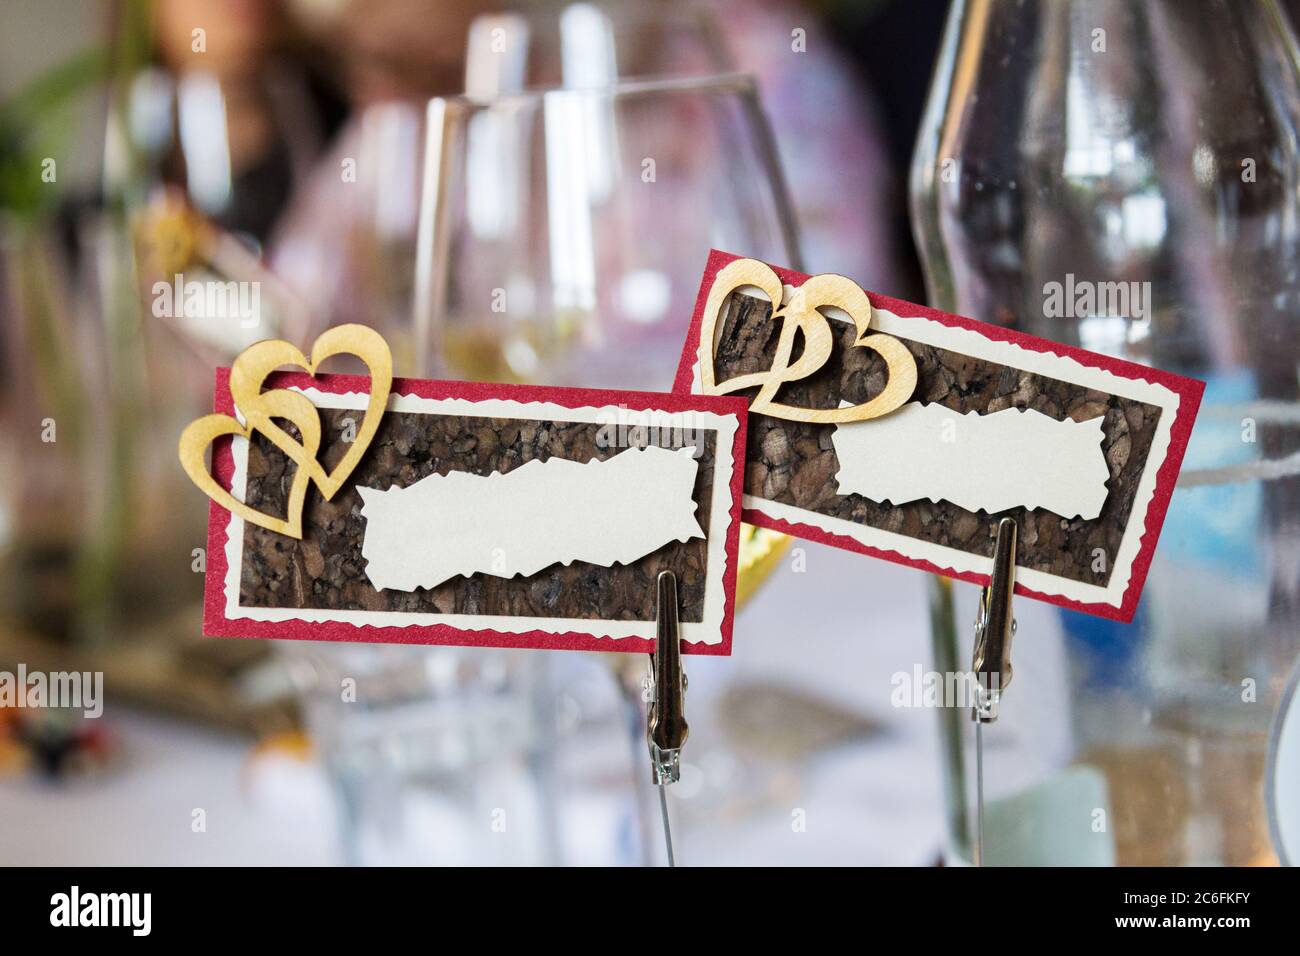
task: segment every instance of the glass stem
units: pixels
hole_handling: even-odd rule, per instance
[[[945,806],[953,845],[950,849],[968,861],[971,857],[972,839],[966,796],[967,792],[966,767],[963,750],[963,727],[967,714],[961,707],[940,707],[939,712]],[[960,669],[961,641],[956,624],[952,580],[933,576],[929,584],[932,651],[936,672],[955,675]]]

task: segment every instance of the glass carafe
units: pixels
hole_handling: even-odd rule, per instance
[[[1269,731],[1300,642],[1300,405],[1297,401],[1297,316],[1300,312],[1300,83],[1294,36],[1274,1],[1214,0],[955,0],[912,165],[911,208],[932,304],[950,311],[1202,379],[1205,397],[1136,619],[1125,626],[1019,600],[1014,679],[1000,719],[985,735],[985,863],[1249,864],[1273,861],[1264,790]],[[967,714],[944,711],[952,859],[970,859],[974,798],[972,732]],[[975,588],[937,582],[932,619],[939,666],[969,667]]]

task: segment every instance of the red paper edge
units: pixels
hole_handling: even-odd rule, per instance
[[[651,653],[656,643],[651,639],[598,637],[580,632],[551,633],[542,631],[510,633],[487,630],[464,630],[449,624],[398,626],[355,625],[344,622],[265,622],[226,618],[223,588],[228,568],[225,553],[230,512],[210,501],[208,530],[203,635],[221,637],[332,641]],[[628,391],[397,379],[393,380],[392,393],[433,399],[454,398],[473,400],[501,399],[525,402],[548,402],[571,408],[627,404],[665,411],[704,411],[736,417],[738,424],[734,438],[730,520],[725,542],[724,611],[720,644],[680,642],[683,654],[729,656],[732,645],[748,403],[743,397],[701,396]],[[368,392],[370,379],[363,376],[277,372],[268,382],[275,387],[315,387],[331,393]],[[212,472],[225,489],[230,489],[234,466],[229,435],[214,442]],[[229,389],[229,368],[216,369],[214,411],[233,415],[234,408]]]
[[[1165,371],[944,312],[929,307],[867,291],[872,306],[905,316],[919,316],[946,326],[973,331],[990,340],[1009,342],[1033,351],[1067,357],[1089,367],[1101,369],[1130,380],[1142,380],[1163,385],[1178,394],[1180,401],[1171,430],[1169,450],[1157,473],[1156,487],[1146,515],[1139,551],[1134,560],[1127,589],[1119,606],[1103,602],[1087,603],[1035,591],[1017,582],[1014,593],[1125,623],[1133,621],[1205,387],[1205,382]],[[815,527],[774,518],[757,509],[743,509],[743,519],[751,524],[965,581],[986,585],[989,576],[971,572],[959,572],[891,551],[870,547],[846,536],[829,533]],[[745,257],[713,249],[708,258],[673,387],[674,392],[689,395],[707,293],[718,271],[732,261]],[[810,277],[805,274],[771,265],[783,282],[797,288]]]

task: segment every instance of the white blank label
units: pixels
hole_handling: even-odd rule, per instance
[[[461,472],[429,476],[406,488],[380,490],[359,488],[366,528],[362,551],[369,579],[375,588],[405,591],[433,587],[453,577],[481,572],[504,578],[532,574],[558,562],[566,564],[578,560],[603,566],[636,561],[667,543],[705,536],[696,518],[693,492],[698,466],[695,447],[670,450],[654,446],[624,451],[606,460],[581,463],[559,458],[530,461],[507,473],[481,476]]]
[[[997,513],[1016,507],[1044,509],[1066,518],[1095,519],[1106,501],[1109,472],[1101,447],[1103,437],[1101,416],[1084,422],[1058,421],[1033,410],[1007,409],[982,416],[974,412],[963,415],[937,404],[912,403],[880,418],[836,426],[831,438],[841,467],[836,476],[840,494],[858,493],[873,501],[898,505],[919,499],[944,500],[968,510]]]

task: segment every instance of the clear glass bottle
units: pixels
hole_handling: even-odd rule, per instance
[[[1273,862],[1263,793],[1269,729],[1300,644],[1300,406],[1296,373],[1300,280],[1300,62],[1289,25],[1273,0],[1042,0],[955,0],[911,169],[912,214],[932,304],[950,311],[1203,379],[1206,394],[1136,619],[1126,626],[1018,601],[1017,675],[986,755],[985,860],[991,862],[1178,864]],[[944,713],[953,856],[969,858],[972,796],[970,730],[965,714]],[[969,666],[972,616],[953,601],[974,606],[974,587],[936,583],[932,619],[938,666]],[[1039,733],[1014,711],[1017,695],[1060,723],[1060,736]]]

